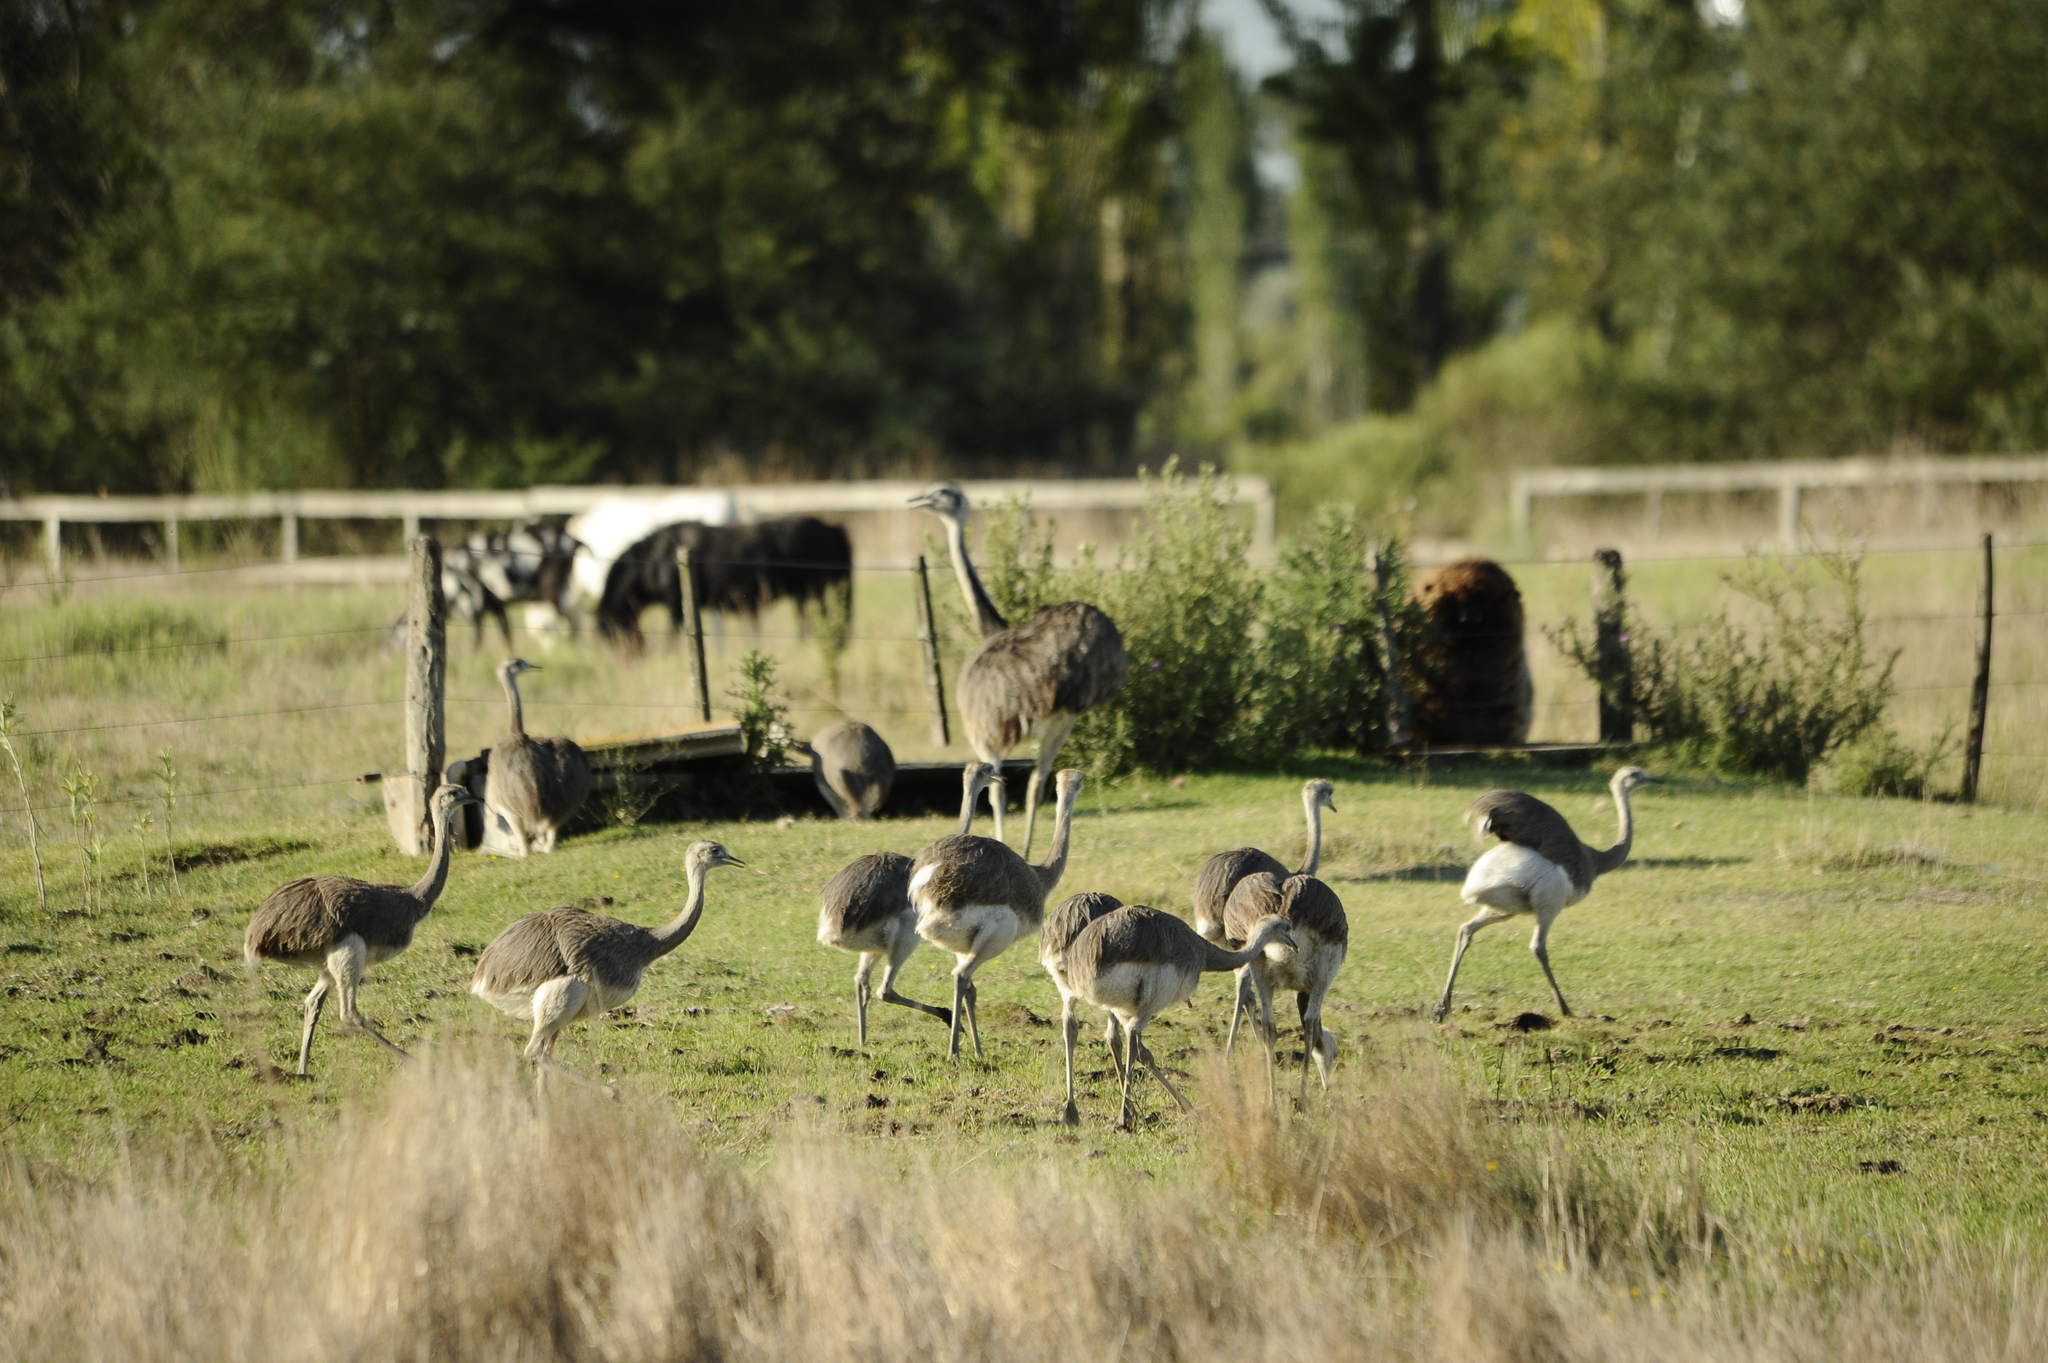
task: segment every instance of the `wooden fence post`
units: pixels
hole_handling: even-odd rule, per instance
[[[410,586],[406,648],[405,771],[385,778],[382,787],[388,822],[401,850],[410,855],[426,855],[433,844],[428,812],[432,793],[440,784],[445,758],[445,601],[442,590],[442,549],[433,537],[415,537],[410,543]]]
[[[698,597],[698,580],[690,549],[686,546],[677,550],[678,583],[683,613],[684,632],[691,657],[691,665],[702,722],[709,723],[712,719],[712,706],[708,686],[708,671]]]
[[[1392,566],[1377,544],[1370,549],[1370,566],[1374,579],[1374,597],[1378,628],[1378,650],[1383,680],[1383,698],[1385,709],[1386,744],[1389,750],[1405,750],[1410,740],[1411,713],[1402,673],[1403,663],[1389,600],[1389,582]]]
[[[1627,743],[1633,740],[1633,711],[1634,705],[1631,649],[1626,629],[1625,582],[1621,552],[1609,548],[1594,551],[1593,598],[1594,607],[1599,741],[1603,743]]]
[[[1976,645],[1976,662],[1967,735],[1965,761],[1960,797],[1964,803],[1974,803],[1978,794],[1987,717],[1993,622],[1993,537],[1987,533],[1982,538],[1979,584],[1979,615]]]
[[[935,721],[935,733],[941,746],[950,746],[950,729],[946,706],[933,607],[930,591],[926,558],[921,554],[917,560],[916,600],[918,637],[922,647]]]

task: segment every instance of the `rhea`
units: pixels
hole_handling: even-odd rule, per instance
[[[551,854],[560,831],[581,809],[594,783],[588,758],[574,741],[565,737],[532,738],[525,733],[518,676],[540,668],[517,656],[502,663],[497,672],[508,701],[509,731],[489,753],[484,802],[509,825],[516,854],[523,857],[530,850]]]
[[[542,1074],[551,1070],[610,1091],[610,1087],[569,1070],[552,1059],[558,1034],[569,1024],[594,1018],[629,1001],[636,994],[647,966],[678,948],[696,930],[705,904],[705,879],[710,868],[745,865],[717,841],[703,840],[690,845],[683,860],[688,895],[681,914],[661,928],[648,928],[570,905],[525,915],[500,932],[479,956],[470,991],[513,1019],[531,1022],[531,1035],[523,1054]]]
[[[1585,899],[1597,877],[1620,868],[1628,860],[1633,834],[1630,792],[1659,780],[1637,766],[1619,768],[1608,785],[1619,817],[1617,841],[1603,852],[1582,842],[1558,810],[1525,791],[1493,790],[1478,796],[1468,808],[1467,817],[1476,817],[1476,836],[1496,835],[1502,843],[1483,854],[1469,870],[1460,895],[1465,903],[1480,905],[1479,912],[1459,928],[1449,974],[1431,1017],[1440,1023],[1448,1012],[1459,965],[1478,929],[1524,913],[1537,918],[1529,947],[1549,981],[1562,1015],[1572,1013],[1557,983],[1546,949],[1551,925],[1562,910]]]
[[[1213,941],[1224,942],[1224,909],[1235,886],[1248,875],[1263,872],[1283,880],[1290,874],[1278,860],[1258,848],[1242,847],[1212,855],[1198,874],[1193,900],[1194,927],[1201,935]],[[1327,780],[1312,779],[1304,783],[1301,794],[1307,831],[1306,852],[1297,874],[1315,876],[1319,869],[1322,837],[1321,811],[1325,809],[1335,812],[1333,784]]]
[[[1083,784],[1083,772],[1068,768],[1058,774],[1055,830],[1052,849],[1044,863],[1035,866],[1000,841],[964,833],[939,839],[922,850],[913,863],[909,889],[919,936],[957,957],[948,1056],[958,1060],[963,1023],[971,1033],[977,1058],[982,1057],[973,974],[981,965],[1001,954],[1020,936],[1041,930],[1045,901],[1061,880],[1067,859],[1074,805]]]
[[[1079,1115],[1075,1101],[1074,1054],[1078,1032],[1077,1003],[1081,1000],[1066,972],[1066,953],[1083,930],[1098,919],[1124,906],[1118,898],[1104,892],[1090,891],[1069,897],[1045,916],[1040,930],[1039,960],[1052,979],[1062,998],[1062,1027],[1065,1058],[1066,1099],[1062,1120],[1068,1125],[1078,1125]],[[1106,1023],[1104,1040],[1114,1058],[1116,1054],[1117,1020],[1112,1013]]]
[[[859,955],[854,980],[859,1045],[866,1046],[871,974],[878,962],[886,962],[880,996],[882,1001],[916,1009],[951,1025],[952,1015],[948,1009],[916,1001],[895,991],[896,977],[919,943],[910,895],[913,858],[887,851],[863,855],[837,873],[822,889],[817,936],[819,943]],[[970,832],[976,802],[996,773],[988,764],[974,763],[965,767],[959,834]]]
[[[401,1057],[407,1055],[357,1010],[357,993],[363,971],[408,949],[417,924],[430,912],[446,885],[454,836],[452,823],[463,806],[478,803],[476,796],[460,786],[445,784],[436,789],[430,804],[432,843],[427,873],[411,886],[375,884],[338,874],[298,878],[274,890],[255,911],[245,934],[244,960],[252,970],[263,960],[314,969],[318,976],[306,1000],[296,1074],[306,1077],[314,1029],[330,992],[337,993],[343,1029],[364,1033]]]
[[[848,719],[820,731],[806,746],[812,761],[812,776],[819,793],[842,821],[871,821],[892,789],[896,768],[892,751],[879,734],[865,723]]]
[[[1037,763],[1026,787],[1024,857],[1030,857],[1037,809],[1061,748],[1082,714],[1115,698],[1127,679],[1128,660],[1122,635],[1110,617],[1091,604],[1073,601],[1044,606],[1023,624],[1011,627],[984,590],[965,549],[965,526],[971,507],[962,489],[948,483],[914,498],[911,504],[933,511],[944,525],[952,566],[983,639],[964,662],[958,677],[958,696],[970,746],[981,760],[999,766],[1004,754],[1034,734],[1040,739]],[[1002,790],[990,793],[997,841],[1005,840]]]
[[[1155,1015],[1193,996],[1203,972],[1237,970],[1273,947],[1293,945],[1292,928],[1285,917],[1271,916],[1254,925],[1242,950],[1230,951],[1207,940],[1176,916],[1140,904],[1109,912],[1085,928],[1065,954],[1065,970],[1072,988],[1084,1000],[1108,1010],[1123,1030],[1123,1053],[1119,1065],[1123,1088],[1117,1129],[1131,1128],[1132,1086],[1137,1064],[1142,1062],[1185,1112],[1191,1106],[1157,1066],[1143,1039],[1144,1028]]]
[[[1271,997],[1276,989],[1294,992],[1303,1038],[1302,1085],[1304,1092],[1310,1059],[1314,1059],[1323,1087],[1327,1090],[1337,1050],[1337,1036],[1321,1024],[1324,1000],[1348,952],[1348,921],[1341,900],[1327,884],[1312,875],[1298,874],[1284,880],[1262,871],[1240,881],[1226,904],[1224,934],[1231,942],[1242,942],[1268,917],[1279,915],[1292,924],[1291,942],[1269,946],[1238,971],[1238,987],[1226,1049],[1233,1045],[1240,1018],[1256,1004],[1259,1029],[1270,1051],[1276,1036]]]

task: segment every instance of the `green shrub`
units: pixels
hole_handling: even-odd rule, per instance
[[[1243,725],[1242,752],[1270,760],[1314,750],[1373,752],[1386,747],[1384,677],[1378,641],[1379,619],[1375,584],[1368,567],[1373,537],[1356,509],[1325,507],[1307,533],[1285,544],[1264,592],[1263,632],[1257,646],[1251,703]],[[1426,616],[1410,591],[1408,571],[1398,542],[1385,542],[1381,553],[1391,561],[1389,592],[1393,620],[1404,658],[1415,659],[1426,628]]]
[[[1753,605],[1763,618],[1754,631],[1735,622],[1726,608],[1702,623],[1687,641],[1656,637],[1630,611],[1624,615],[1624,636],[1632,650],[1634,696],[1631,715],[1640,737],[1675,744],[1720,770],[1804,782],[1814,768],[1879,724],[1891,697],[1896,652],[1879,657],[1866,641],[1858,557],[1835,552],[1810,555],[1803,563],[1754,560],[1726,579],[1732,592]],[[1573,618],[1548,637],[1591,678],[1598,680],[1595,643]]]
[[[1845,794],[1916,799],[1926,799],[1934,790],[1934,770],[1948,758],[1953,749],[1953,730],[1944,731],[1927,750],[1917,749],[1905,743],[1889,725],[1878,725],[1841,749],[1831,764],[1834,788]]]

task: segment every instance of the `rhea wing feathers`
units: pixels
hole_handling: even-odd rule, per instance
[[[1594,854],[1578,837],[1562,814],[1540,799],[1523,791],[1493,790],[1476,797],[1466,812],[1482,835],[1490,833],[1503,841],[1529,848],[1564,870],[1579,891],[1589,889],[1595,873]]]

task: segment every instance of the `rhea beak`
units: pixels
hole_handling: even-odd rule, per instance
[[[916,495],[909,501],[908,505],[915,508],[932,509],[936,503],[935,493],[927,492]]]

